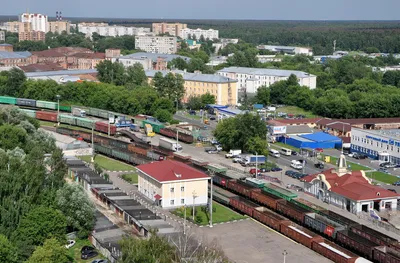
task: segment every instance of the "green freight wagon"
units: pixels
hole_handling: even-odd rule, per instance
[[[160,129],[166,128],[165,127],[165,125],[161,123],[158,123],[147,120],[143,120],[143,127],[145,123],[146,124],[150,124],[153,128],[153,131],[156,133],[160,133]]]
[[[73,126],[77,125],[76,120],[77,122],[76,117],[72,117],[74,116],[60,114],[59,117],[60,124],[61,123],[65,123],[71,125],[75,125]]]
[[[58,104],[56,102],[40,101],[38,101],[40,100],[36,101],[36,106],[37,108],[41,108],[57,110],[58,108]]]
[[[16,103],[17,99],[13,97],[1,96],[0,97],[0,103],[3,104],[9,104],[16,105]]]
[[[71,106],[69,105],[60,105],[59,107],[60,111],[71,112]]]
[[[305,209],[313,211],[314,213],[321,214],[321,212],[326,210],[326,209],[310,202],[304,199],[301,198],[297,199],[293,199],[289,201]]]
[[[98,144],[94,144],[94,148],[95,152],[99,152],[100,153],[108,156],[112,156],[112,148],[103,146]]]
[[[126,142],[117,140],[110,140],[110,145],[120,149],[122,149],[126,150],[128,148],[128,144],[130,143]]]
[[[114,149],[112,150],[112,154],[111,156],[118,159],[123,160],[127,162],[131,162],[131,154],[126,152],[121,151]]]
[[[34,110],[24,109],[20,109],[20,111],[24,113],[30,117],[35,118],[36,116],[36,111]]]
[[[97,117],[101,118],[106,119],[108,120],[110,115],[112,116],[113,113],[110,112],[105,110],[98,110],[98,114]]]
[[[289,201],[295,198],[297,198],[297,195],[285,189],[275,185],[266,183],[262,189],[264,191],[272,194],[276,196],[280,197]]]
[[[77,116],[76,121],[76,126],[82,127],[90,129],[95,125],[95,121],[93,120],[82,118],[78,118]]]

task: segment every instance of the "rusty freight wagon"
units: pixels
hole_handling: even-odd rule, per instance
[[[236,197],[231,197],[229,202],[232,207],[237,210],[251,217],[253,216],[253,213],[255,209],[259,207],[260,206],[244,198],[238,196]]]
[[[285,235],[298,242],[309,248],[313,247],[312,246],[312,242],[319,242],[323,241],[323,238],[315,233],[310,231],[307,229],[296,224],[292,222],[282,222],[280,226],[280,232]]]
[[[400,263],[400,252],[392,248],[385,246],[378,246],[380,247],[375,247],[373,253],[373,260],[377,262],[384,263]]]
[[[253,217],[257,220],[266,225],[277,231],[280,231],[280,225],[284,222],[290,222],[289,220],[267,209],[263,207],[259,207],[261,208],[256,208],[253,212]]]
[[[304,220],[305,214],[310,213],[311,211],[298,206],[286,200],[282,199],[277,201],[277,205],[276,207],[277,211],[283,215],[295,220],[296,221],[302,224],[304,223]]]
[[[353,226],[349,229],[358,235],[375,243],[376,243],[381,246],[388,246],[392,245],[398,249],[398,240],[384,234],[368,227],[364,225],[356,225],[358,226]]]
[[[372,263],[372,262],[353,253],[327,240],[322,240],[324,241],[314,242],[313,241],[311,249],[320,254],[336,263]]]
[[[252,191],[250,196],[253,201],[257,201],[256,202],[266,206],[274,210],[276,210],[276,206],[278,201],[283,199],[279,197],[267,192],[261,191]]]
[[[252,191],[256,191],[261,192],[261,189],[253,187],[240,180],[229,180],[227,184],[227,188],[233,191],[249,198],[251,197],[251,193]]]
[[[341,230],[343,231],[338,231],[336,237],[336,241],[343,246],[353,250],[369,259],[373,259],[373,253],[374,247],[380,246],[378,244],[362,237],[355,233],[351,231],[347,230]]]

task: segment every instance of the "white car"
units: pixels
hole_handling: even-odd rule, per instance
[[[218,151],[222,151],[222,146],[220,145],[215,145],[215,146],[217,150]]]
[[[74,240],[68,240],[67,243],[68,244],[64,246],[68,249],[75,245],[76,241]]]
[[[349,152],[348,157],[352,157],[353,158],[354,157],[354,153],[350,153]]]

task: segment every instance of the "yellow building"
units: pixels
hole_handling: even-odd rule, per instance
[[[57,20],[59,21],[50,21],[46,24],[48,24],[47,28],[49,32],[58,33],[60,34],[64,32],[64,31],[68,34],[70,34],[70,22],[68,21],[61,21]]]
[[[175,74],[181,74],[184,80],[185,94],[183,98],[183,102],[186,103],[191,96],[200,96],[204,94],[208,93],[215,96],[216,100],[216,104],[221,105],[237,105],[238,99],[237,80],[218,75],[209,74],[193,73],[189,73],[182,71],[170,71]],[[154,70],[147,70],[146,74],[150,82],[154,76],[158,71]],[[169,72],[167,71],[160,71],[165,75]]]
[[[208,202],[208,181],[210,178],[208,175],[180,162],[169,160],[155,162],[137,166],[138,174],[138,190],[158,205],[164,208],[172,208],[181,207],[185,205],[192,206],[206,205]]]

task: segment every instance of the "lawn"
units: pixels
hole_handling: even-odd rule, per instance
[[[107,171],[128,171],[135,170],[135,167],[116,160],[107,157],[102,155],[97,154],[94,161],[102,168]],[[91,162],[91,156],[79,156],[80,159],[86,162]]]
[[[78,239],[77,241],[76,239],[76,244],[72,247],[68,249],[68,258],[69,256],[71,261],[75,263],[84,263],[91,262],[95,259],[102,258],[100,259],[104,259],[106,258],[99,253],[99,255],[91,259],[86,260],[80,259],[81,255],[80,251],[83,246],[92,246],[89,240],[87,239]]]
[[[197,115],[192,115],[188,113],[185,113],[185,117],[192,119],[197,119],[197,120],[201,119],[201,116],[196,114]]]
[[[307,111],[303,109],[296,106],[283,106],[285,107],[280,107],[275,111],[279,112],[283,112],[289,114],[299,115],[303,115],[307,118],[314,118],[318,116],[314,114],[310,111]]]
[[[213,201],[213,224],[243,219],[247,218],[241,215],[226,207],[218,203]],[[209,214],[205,212],[205,207],[203,206],[201,207],[196,207],[195,222],[199,225],[205,225],[209,224]],[[186,219],[192,221],[193,217],[192,207],[186,207]],[[173,210],[173,214],[183,218],[184,216],[184,207]]]
[[[375,171],[376,172],[368,173],[367,172],[367,176],[372,179],[378,181],[385,183],[392,184],[395,182],[399,181],[400,179],[395,176],[384,173],[383,172]]]
[[[277,143],[270,144],[271,148],[276,148],[274,149],[281,150],[279,149],[284,148],[289,149],[294,151],[299,152],[299,148],[297,148],[293,146],[279,142],[275,142]]]
[[[126,180],[127,181],[132,184],[137,184],[138,182],[138,175],[135,173],[131,174],[125,174],[121,175],[122,179]]]

